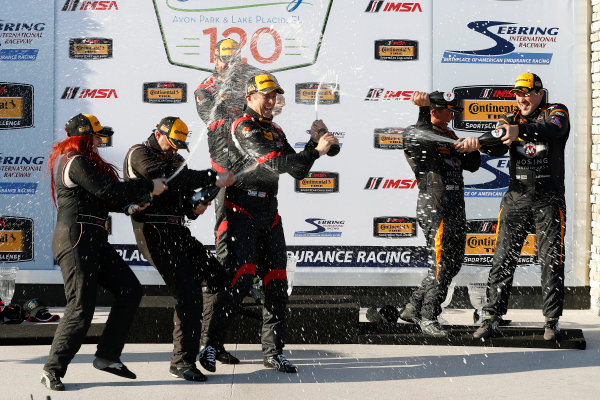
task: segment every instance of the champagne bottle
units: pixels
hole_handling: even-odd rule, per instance
[[[149,193],[143,196],[139,199],[133,202],[128,204],[122,208],[123,213],[128,216],[130,216],[134,213],[138,211],[140,209],[147,203],[151,201],[152,195]]]
[[[502,144],[502,138],[506,133],[506,128],[498,128],[496,129],[485,133],[478,137],[479,143],[483,146],[493,146],[497,145]]]
[[[341,149],[339,144],[334,144],[332,145],[331,145],[329,150],[327,154],[329,156],[335,156],[339,153]],[[319,139],[322,136],[327,133],[327,130],[325,129],[320,129],[318,132]]]
[[[190,200],[190,202],[193,208],[197,207],[199,203],[200,204],[206,205],[216,197],[220,190],[220,188],[215,185],[210,186],[206,187],[199,190],[194,194]]]

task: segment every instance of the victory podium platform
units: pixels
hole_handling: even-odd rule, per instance
[[[434,338],[422,334],[417,325],[404,323],[365,322],[364,310],[350,295],[301,295],[289,297],[286,342],[290,344],[369,344],[432,345],[506,347],[561,349],[586,349],[586,344],[582,330],[561,327],[561,341],[544,341],[542,322],[531,323],[521,322],[500,328],[500,336],[485,340],[475,339],[471,335],[477,327],[469,324],[468,319],[472,319],[470,310],[454,310],[455,315],[445,316],[450,320],[465,324],[444,326],[450,334],[445,338]],[[136,314],[127,342],[132,343],[172,343],[174,301],[168,296],[144,296]],[[0,324],[0,345],[47,345],[51,343],[58,323],[25,323],[19,324]],[[227,339],[227,343],[260,343],[261,307],[248,298],[237,316]],[[98,307],[84,343],[97,343],[109,311],[109,307]],[[62,314],[65,309],[51,308],[52,313]]]

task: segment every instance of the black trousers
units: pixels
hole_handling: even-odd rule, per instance
[[[62,272],[67,303],[65,313],[56,330],[49,357],[43,368],[61,377],[65,375],[68,365],[80,348],[91,323],[95,308],[98,284],[110,292],[115,298],[104,330],[97,347],[96,356],[111,361],[119,360],[136,310],[141,299],[142,291],[141,285],[129,267],[108,242],[106,230],[100,226],[86,223],[66,224],[59,222],[56,227],[52,241],[53,254],[60,267]]]
[[[503,198],[500,211],[495,252],[488,280],[487,296],[488,301],[483,310],[492,315],[506,315],[509,297],[518,260],[525,238],[533,230],[536,234],[536,239],[538,260],[541,266],[541,282],[543,298],[543,315],[552,318],[556,318],[562,315],[564,299],[564,260],[565,254],[564,241],[566,222],[566,209],[564,195],[548,195],[533,201],[531,195],[522,194],[515,191],[508,191]]]
[[[410,302],[421,315],[425,319],[435,320],[442,311],[441,304],[445,299],[452,280],[459,272],[464,259],[464,253],[466,238],[466,221],[463,196],[463,191],[458,191],[456,196],[450,195],[434,206],[432,195],[427,193],[419,193],[417,208],[417,216],[418,222],[425,235],[429,254],[429,266],[427,274],[419,286],[411,295]]]
[[[286,269],[287,259],[286,247],[282,223],[277,210],[277,200],[273,198],[262,198],[239,195],[226,200],[227,216],[227,232],[219,242],[219,246],[225,246],[223,250],[226,255],[226,265],[231,271],[232,280],[229,289],[217,303],[214,308],[215,315],[208,329],[208,344],[217,348],[222,346],[226,334],[230,327],[235,310],[241,305],[243,298],[247,296],[252,286],[254,277],[258,275],[263,281],[265,298],[261,339],[263,354],[269,356],[281,353],[284,347],[286,326],[285,321],[285,314],[288,297]]]
[[[220,279],[207,282],[206,290],[203,294],[203,313],[202,328],[201,345],[205,347],[207,339],[208,328],[213,317],[215,304],[227,289],[227,282],[231,281],[229,270],[223,266],[220,272]],[[215,209],[215,214],[216,220],[214,232],[215,236],[215,243],[217,251],[216,256],[222,266],[225,262],[226,256],[226,246],[219,246],[219,242],[227,236],[227,222],[225,204],[225,189],[221,189],[217,196],[212,203]],[[219,285],[209,284],[210,283],[223,283]]]
[[[165,223],[154,223],[146,222],[139,228],[134,229],[134,234],[139,248],[147,259],[159,272],[176,301],[174,316],[173,320],[174,324],[173,337],[174,348],[171,360],[171,365],[179,367],[194,365],[199,352],[202,318],[202,285],[204,280],[211,282],[219,277],[221,268],[219,263],[199,241],[192,236],[188,228],[182,225]]]

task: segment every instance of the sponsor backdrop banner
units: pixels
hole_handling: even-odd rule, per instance
[[[48,155],[54,139],[53,102],[54,80],[54,3],[45,1],[25,0],[17,2],[1,2],[0,7],[0,210],[0,265],[10,265],[31,269],[52,269],[51,239],[54,227],[54,207],[50,199],[49,182],[45,173]]]
[[[416,122],[418,110],[409,100],[414,91],[452,91],[463,103],[465,110],[452,124],[459,136],[478,135],[494,127],[497,117],[516,108],[510,89],[517,74],[530,70],[542,76],[549,100],[563,102],[572,110],[574,85],[571,79],[573,2],[545,8],[543,0],[502,1],[473,0],[398,2],[361,0],[347,1],[336,0],[302,1],[207,0],[97,1],[59,0],[52,2],[27,1],[2,7],[0,59],[5,72],[0,95],[0,133],[7,137],[2,146],[2,167],[34,169],[28,178],[1,179],[3,214],[8,215],[0,246],[3,256],[19,253],[22,268],[53,269],[49,246],[54,222],[47,181],[43,174],[52,140],[64,139],[64,123],[79,111],[95,114],[103,125],[113,126],[115,134],[100,153],[119,168],[129,147],[145,140],[162,117],[173,115],[181,117],[191,129],[191,153],[184,153],[191,168],[210,168],[205,127],[195,111],[194,90],[213,70],[215,42],[228,37],[241,42],[243,61],[276,74],[285,91],[286,104],[276,121],[285,130],[290,144],[300,152],[309,137],[307,131],[315,118],[323,119],[343,148],[338,156],[319,159],[308,177],[298,182],[286,175],[281,177],[279,200],[290,253],[299,257],[294,283],[310,285],[414,285],[420,281],[427,266],[424,236],[416,221],[417,184],[403,154],[403,129]],[[480,172],[464,174],[469,233],[462,276],[485,279],[494,249],[494,236],[500,200],[508,185],[508,158],[483,156]],[[128,217],[112,214],[110,240],[135,271],[153,271],[137,249]],[[520,283],[539,285],[539,269],[535,264],[535,236],[530,234],[520,256]],[[190,229],[204,244],[213,245],[213,209],[190,224]],[[567,177],[572,173],[572,147],[567,148]],[[570,213],[572,209],[572,187],[568,186]],[[35,234],[32,241],[26,237],[28,226]],[[12,37],[31,42],[5,42]]]

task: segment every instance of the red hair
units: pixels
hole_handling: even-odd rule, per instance
[[[94,141],[94,136],[90,134],[86,134],[80,136],[68,137],[64,140],[53,145],[53,148],[48,160],[47,171],[51,177],[51,190],[52,198],[56,208],[55,179],[53,172],[55,163],[58,157],[73,151],[81,153],[85,157],[103,174],[113,181],[119,181],[116,167],[103,159],[99,154],[93,145]]]

